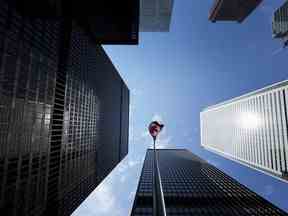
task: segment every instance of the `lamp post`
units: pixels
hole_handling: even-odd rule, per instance
[[[153,181],[153,216],[166,216],[166,211],[162,186],[161,180],[158,163],[158,158],[156,148],[156,140],[157,136],[160,132],[164,126],[164,125],[156,121],[153,121],[149,126],[149,132],[153,139],[153,165],[152,169],[153,169],[152,175]]]

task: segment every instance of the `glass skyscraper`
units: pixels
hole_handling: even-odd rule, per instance
[[[170,28],[171,19],[173,10],[174,0],[140,0],[140,16],[139,31],[144,32],[169,32]]]
[[[250,167],[258,169],[278,178],[287,180],[288,175],[288,142],[287,129],[288,81],[284,81],[267,87],[227,101],[207,108],[202,111],[200,115],[201,121],[201,145],[205,148],[221,155],[227,158],[234,160]]]
[[[11,1],[0,0],[0,209],[1,215],[9,216],[42,215],[70,215],[78,206],[97,186],[128,153],[129,95],[129,90],[103,49],[74,20],[55,18],[35,18],[27,17],[23,11],[16,9]]]
[[[238,216],[255,215],[259,216],[263,215],[287,215],[287,214],[233,179],[221,171],[187,150],[183,149],[161,149],[157,151],[159,162],[159,167],[167,216],[174,216],[178,215],[184,216],[193,215],[197,216],[214,215],[233,215]],[[134,216],[152,216],[153,208],[152,183],[153,150],[149,149],[146,154],[131,215]]]
[[[220,21],[236,21],[240,23],[244,21],[259,5],[262,1],[263,0],[215,0],[210,12],[209,16],[209,20],[213,22]]]
[[[276,38],[281,38],[285,40],[283,41],[288,41],[288,0],[286,0],[284,4],[278,9],[275,12],[273,18],[272,26],[273,36]]]

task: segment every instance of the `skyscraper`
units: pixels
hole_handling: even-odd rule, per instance
[[[170,28],[171,18],[173,10],[174,0],[140,0],[140,18],[139,31],[142,32],[169,32]]]
[[[287,117],[288,81],[284,81],[244,95],[213,106],[208,107],[201,112],[201,145],[208,150],[215,152],[225,157],[236,161],[248,166],[272,175],[278,178],[287,180],[288,175],[288,156]]]
[[[262,1],[263,0],[215,0],[214,4],[210,12],[209,18],[212,22],[221,21],[236,21],[240,23],[244,21],[250,14]]]
[[[111,1],[89,1],[74,0],[70,1],[64,1],[66,7],[70,7],[72,1],[72,15],[77,22],[82,27],[94,38],[93,40],[99,44],[129,44],[134,45],[138,44],[139,40],[139,0]]]
[[[184,216],[187,215],[236,215],[287,215],[287,214],[253,192],[210,164],[185,149],[163,149],[157,150],[159,162],[159,167],[163,190],[167,216],[178,215]],[[136,216],[144,215],[147,216],[152,215],[153,206],[152,189],[152,176],[153,150],[149,149],[147,151],[131,215]]]
[[[85,29],[75,21],[64,18],[41,17],[37,18],[27,17],[23,11],[17,9],[10,1],[0,0],[0,152],[0,212],[6,215],[70,215],[73,211],[95,188],[128,153],[129,90],[103,49]]]
[[[88,33],[92,36],[95,43],[100,44],[138,44],[139,38],[139,0],[111,1],[108,0],[95,2],[90,0],[86,1],[76,0],[40,0],[42,1],[34,0],[5,0],[11,5],[17,8],[21,13],[33,18],[69,18],[75,21]]]
[[[278,9],[275,12],[273,18],[272,26],[273,36],[275,38],[280,38],[285,42],[283,43],[287,43],[288,46],[288,1],[286,0],[284,4]]]

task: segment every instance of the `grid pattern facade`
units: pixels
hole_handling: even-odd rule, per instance
[[[59,182],[59,201],[60,199],[59,215],[68,215],[79,205],[128,153],[128,128],[129,91],[115,68],[102,48],[94,43],[76,23],[73,23],[67,70],[65,99],[61,153],[61,162]]]
[[[97,137],[99,133],[97,129],[98,125],[99,111],[99,100],[95,89],[92,84],[94,78],[97,74],[95,68],[93,68],[93,62],[97,59],[86,60],[92,57],[93,51],[95,52],[95,47],[91,45],[88,37],[83,33],[79,27],[73,24],[70,42],[70,47],[66,75],[65,95],[63,103],[64,110],[62,134],[60,137],[62,142],[59,151],[60,161],[58,185],[59,189],[58,199],[60,200],[59,205],[59,215],[69,215],[88,195],[95,188],[98,183],[96,177],[96,145],[99,143]],[[80,186],[83,181],[87,185]],[[77,197],[74,191],[78,191]]]
[[[274,14],[272,26],[273,32],[274,37],[281,38],[287,36],[288,36],[288,1],[286,1]]]
[[[129,90],[101,46],[95,44],[91,38],[77,25],[69,19],[29,18],[17,10],[10,1],[0,0],[0,151],[0,211],[8,215],[70,215],[78,206],[128,153],[129,97]]]
[[[201,113],[201,145],[206,148],[227,157],[243,163],[247,165],[267,172],[276,176],[287,178],[288,157],[287,114],[288,82],[285,81],[251,94],[246,95],[228,102],[208,108]]]
[[[170,28],[171,18],[173,9],[174,1],[175,0],[140,0],[140,20],[139,31],[142,32],[169,32]]]
[[[87,33],[89,32],[90,35],[97,44],[130,44],[134,45],[138,44],[139,40],[139,0],[111,1],[98,1],[96,5],[94,1],[69,0],[28,0],[9,0],[9,3],[13,5],[27,15],[35,17],[69,17],[78,22],[79,25],[84,28]]]
[[[235,180],[224,173],[187,150],[164,149],[162,150],[157,150],[159,158],[159,166],[166,208],[166,212],[168,216],[174,216],[179,215],[183,216],[187,215],[244,215],[288,215]],[[145,159],[131,215],[135,216],[152,215],[152,169],[153,151],[148,149]]]
[[[59,22],[50,20],[50,21],[39,19],[26,19],[6,4],[6,0],[0,2],[0,118],[0,204],[1,212],[5,211],[5,215],[24,215],[30,213],[30,215],[40,215],[45,208],[46,203],[48,166],[49,162],[51,118],[54,100],[55,84],[58,62]]]
[[[72,7],[72,15],[78,23],[92,36],[94,41],[99,44],[129,44],[133,45],[138,44],[139,38],[139,0],[111,1],[99,1],[96,6],[94,1],[85,1],[85,2],[78,0],[68,1],[66,2],[62,0],[65,8]]]

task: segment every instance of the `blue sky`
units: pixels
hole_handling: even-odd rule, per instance
[[[273,11],[282,4],[285,0],[266,0],[243,24],[233,23],[219,23],[213,24],[208,21],[208,12],[213,2],[212,0],[200,1],[180,0],[175,1],[170,33],[140,33],[140,46],[104,46],[105,49],[130,89],[131,96],[129,154],[81,205],[73,214],[73,216],[93,216],[124,216],[130,213],[146,150],[151,144],[151,139],[147,133],[147,126],[152,119],[162,120],[165,127],[158,144],[162,147],[173,148],[186,148],[205,159],[284,210],[288,211],[288,204],[287,200],[288,188],[287,184],[254,170],[248,168],[204,150],[200,146],[199,113],[204,107],[226,100],[279,81],[287,79],[287,50],[274,54],[282,45],[280,41],[272,39],[271,32],[271,22]]]

